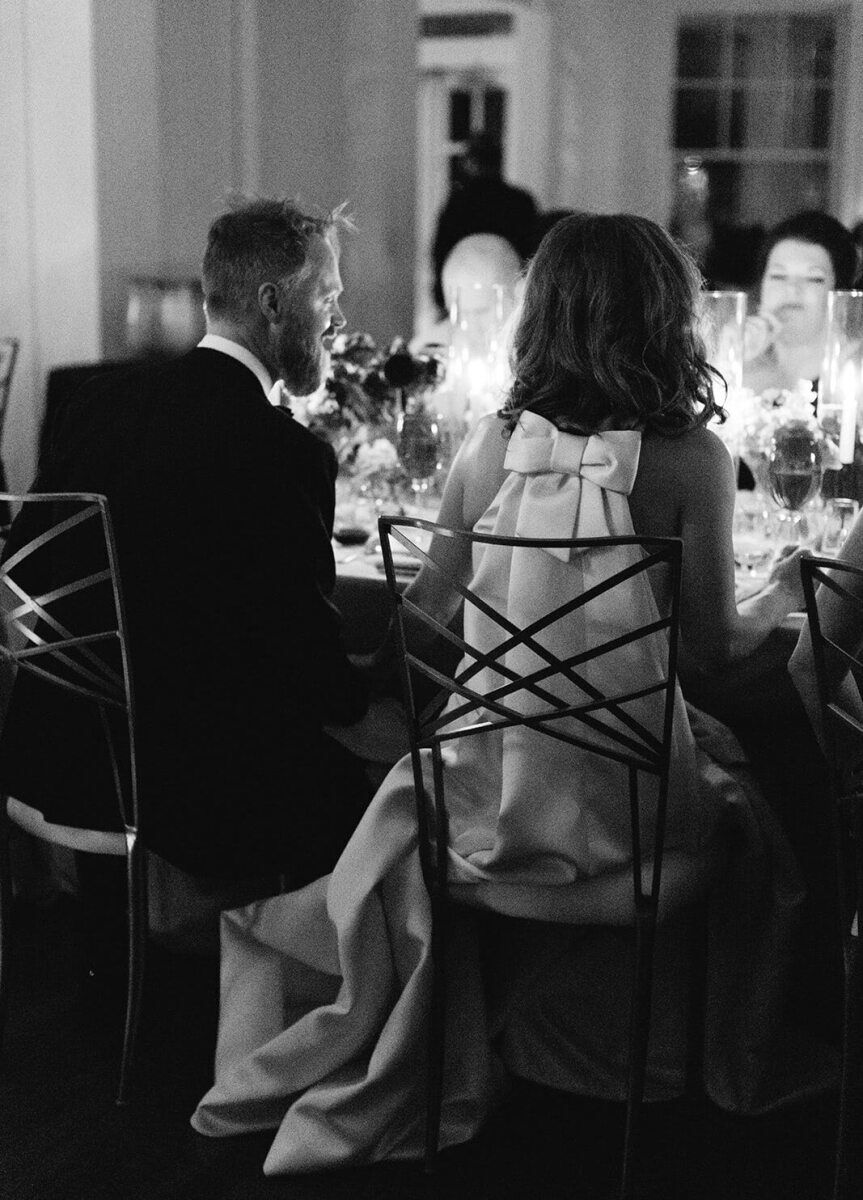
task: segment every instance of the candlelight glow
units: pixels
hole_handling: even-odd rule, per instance
[[[841,369],[837,388],[841,402],[839,449],[840,459],[843,464],[853,463],[857,431],[858,409],[861,387],[861,373],[858,363],[849,358]]]

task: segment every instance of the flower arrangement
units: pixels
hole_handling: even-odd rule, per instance
[[[720,435],[733,453],[739,453],[753,475],[757,491],[768,492],[767,477],[770,456],[779,439],[785,436],[793,437],[808,436],[814,443],[821,471],[834,470],[841,466],[833,428],[825,429],[817,417],[815,410],[815,394],[808,380],[801,380],[796,389],[770,388],[757,395],[747,388],[737,389],[728,407],[729,419],[721,429]]]
[[[320,390],[306,401],[304,419],[310,430],[334,445],[342,473],[356,478],[360,483],[394,477],[399,470],[397,446],[399,419],[409,399],[436,384],[442,378],[443,364],[431,355],[412,355],[403,339],[397,339],[383,352],[367,333],[357,332],[349,336],[339,335],[333,344],[329,374]]]
[[[828,441],[827,436],[816,418],[814,405],[815,395],[808,380],[801,382],[797,389],[792,390],[771,388],[756,396],[750,389],[740,389],[739,403],[734,406],[739,430],[741,452],[745,458],[767,455],[778,429],[792,424],[804,427],[820,442]]]

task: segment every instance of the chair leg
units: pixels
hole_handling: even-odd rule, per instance
[[[0,1045],[5,1031],[6,1012],[8,1002],[12,898],[11,865],[9,843],[9,823],[6,813],[6,797],[0,797]]]
[[[629,1067],[622,1169],[619,1200],[630,1200],[634,1195],[638,1148],[638,1139],[645,1080],[650,1021],[653,949],[655,937],[655,914],[641,909],[636,916],[636,938],[632,1006],[630,1024]]]
[[[688,960],[691,973],[687,1009],[685,1084],[686,1096],[696,1100],[704,1095],[703,1077],[707,1004],[708,902],[704,900],[695,905],[688,916]]]
[[[128,969],[126,1013],[119,1085],[116,1103],[120,1107],[127,1103],[130,1077],[139,1027],[145,963],[148,923],[146,873],[146,851],[140,846],[134,833],[127,833],[128,947]]]
[[[860,953],[856,938],[847,936],[844,949],[845,969],[843,1008],[842,1054],[834,1181],[832,1194],[833,1200],[850,1200],[851,1192],[849,1153],[852,1138],[859,1136],[858,1130],[851,1128],[850,1112],[854,1078],[859,1070],[860,1044],[858,1008],[861,1002]]]
[[[429,1020],[427,1061],[426,1118],[426,1133],[424,1163],[424,1172],[430,1175],[434,1173],[437,1165],[441,1117],[445,1044],[446,995],[444,914],[440,905],[432,902],[432,932],[431,936],[432,984]]]

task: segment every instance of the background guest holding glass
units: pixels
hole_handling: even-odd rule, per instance
[[[762,264],[756,313],[747,319],[745,332],[743,383],[758,395],[771,388],[794,390],[801,379],[816,381],[821,371],[825,345],[828,292],[852,287],[857,272],[857,254],[852,236],[840,222],[822,212],[803,212],[785,220],[769,231],[762,253]]]

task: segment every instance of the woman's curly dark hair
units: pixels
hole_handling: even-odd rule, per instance
[[[704,347],[696,330],[695,307],[701,281],[695,264],[656,223],[635,215],[574,214],[559,221],[544,237],[530,267],[512,352],[513,385],[500,415],[511,432],[523,410],[530,408],[562,428],[589,433],[605,428],[638,427],[667,435],[679,434],[724,413],[713,399],[712,376],[717,374],[704,358]]]

